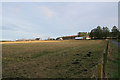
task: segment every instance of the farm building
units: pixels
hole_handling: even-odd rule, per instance
[[[55,40],[83,40],[88,39],[86,40],[92,39],[88,36],[78,37],[78,35],[73,35],[71,36],[67,36],[59,37]]]
[[[64,41],[65,40],[75,40],[75,37],[78,37],[78,35],[73,35],[71,36],[66,36],[62,37]]]
[[[75,40],[75,37],[78,37],[78,35],[73,35],[71,36],[67,36],[59,37],[55,40],[61,40],[59,39],[66,40]]]
[[[63,40],[63,38],[62,37],[58,37],[58,38],[55,39],[57,40]]]
[[[85,38],[81,37],[75,37],[75,40],[83,40]]]
[[[59,38],[58,40],[63,40],[63,38]]]
[[[92,38],[88,36],[87,35],[86,39],[89,40]]]

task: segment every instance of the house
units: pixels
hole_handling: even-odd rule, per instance
[[[71,36],[64,36],[62,37],[64,41],[65,40],[75,40],[75,37],[78,37],[78,35],[73,35]]]
[[[75,37],[75,40],[83,40],[85,38],[81,37]]]
[[[86,39],[89,40],[92,38],[88,36],[87,35]]]
[[[63,38],[59,38],[58,40],[63,40]]]
[[[58,38],[55,39],[57,40],[63,40],[63,38],[62,37],[58,37]]]

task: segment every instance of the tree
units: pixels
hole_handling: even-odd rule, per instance
[[[82,33],[80,32],[78,32],[78,37],[81,37],[82,35]]]
[[[102,30],[100,26],[97,27],[97,33],[96,31],[97,37],[97,38],[101,39],[102,37]]]
[[[88,32],[78,32],[78,37],[81,37],[89,35],[86,33]]]
[[[88,32],[88,37],[90,34],[90,32]]]
[[[97,28],[92,29],[89,36],[92,38],[95,38],[100,39],[109,37],[116,38],[120,38],[120,33],[119,29],[115,26],[114,25],[111,31],[112,31],[111,33],[108,27],[103,27],[102,29],[99,25]]]
[[[93,37],[98,39],[107,38],[108,37],[110,33],[108,32],[110,32],[108,27],[103,27],[102,29],[99,25],[97,28],[92,29],[90,33],[90,37],[93,38]]]
[[[36,38],[35,40],[40,40],[40,38]]]
[[[96,33],[97,31],[96,27],[95,29],[92,29],[89,36],[92,38],[94,37],[95,39],[97,37]]]
[[[102,37],[105,38],[109,36],[109,33],[110,31],[108,27],[103,27],[102,30]]]
[[[102,38],[102,30],[100,26],[99,26],[96,28],[91,30],[90,37],[91,37],[94,38],[92,37],[100,39]]]
[[[118,28],[115,26],[113,26],[112,31],[113,32],[119,32]]]
[[[118,38],[119,33],[119,29],[115,26],[113,26],[112,31],[112,37],[117,38]]]

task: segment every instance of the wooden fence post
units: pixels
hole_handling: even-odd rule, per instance
[[[108,39],[105,51],[103,55],[103,62],[100,64],[98,64],[97,69],[97,80],[103,80],[104,77],[105,79],[105,69],[107,61],[108,50],[109,46],[110,42],[109,44],[110,41]]]
[[[102,80],[103,76],[103,65],[102,64],[98,64],[97,73],[97,78],[98,80]]]

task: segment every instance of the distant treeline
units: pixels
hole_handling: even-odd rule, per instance
[[[89,36],[91,39],[118,39],[119,38],[120,40],[120,33],[119,29],[115,26],[113,26],[113,27],[110,32],[110,29],[107,27],[96,26],[98,27],[93,29],[89,32],[78,32],[78,34],[77,35],[67,36],[59,37],[55,39],[57,40],[61,38],[64,40],[73,39],[75,39],[75,37],[84,37],[82,38],[87,37]]]
[[[4,40],[0,41],[1,42],[15,42],[13,41],[7,40]]]
[[[99,25],[97,28],[91,30],[91,33],[90,31],[89,36],[93,39],[100,39],[113,38],[113,39],[120,38],[120,33],[119,29],[115,26],[113,26],[113,29],[112,27],[111,32],[108,27],[103,27],[102,29]]]

